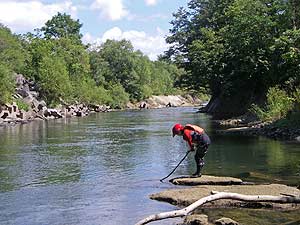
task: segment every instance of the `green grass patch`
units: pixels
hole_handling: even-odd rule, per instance
[[[28,104],[21,99],[16,99],[15,101],[19,109],[22,110],[29,111],[30,107]]]

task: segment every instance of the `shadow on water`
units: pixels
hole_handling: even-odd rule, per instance
[[[88,117],[56,120],[44,122],[37,121],[24,125],[4,128],[0,128],[0,224],[35,224],[132,224],[150,214],[176,209],[176,207],[165,203],[153,201],[148,198],[149,194],[175,187],[168,182],[161,183],[159,180],[169,174],[186,153],[187,145],[180,137],[171,138],[171,129],[174,123],[191,123],[198,124],[206,129],[213,142],[205,158],[206,162],[204,173],[209,174],[241,177],[246,180],[263,183],[268,182],[278,182],[288,184],[298,184],[300,175],[300,157],[299,146],[262,138],[242,136],[222,135],[216,133],[208,115],[194,113],[198,110],[191,108],[166,108],[168,109],[117,112],[93,114]],[[170,178],[181,175],[191,174],[196,167],[191,153]],[[272,212],[267,212],[264,224],[274,224]],[[159,221],[159,224],[175,224],[174,220]]]

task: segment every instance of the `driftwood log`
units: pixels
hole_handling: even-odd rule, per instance
[[[188,215],[197,208],[205,203],[221,199],[230,199],[249,202],[262,202],[287,203],[300,203],[300,196],[283,196],[261,195],[246,195],[234,193],[224,192],[214,192],[213,190],[212,195],[200,199],[195,202],[187,207],[183,208],[183,209],[166,212],[151,215],[141,220],[137,223],[134,225],[140,225],[147,224],[147,223],[159,220],[167,219],[168,218],[183,217]]]

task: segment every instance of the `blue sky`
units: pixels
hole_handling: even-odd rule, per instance
[[[79,19],[83,26],[81,32],[83,35],[83,42],[98,45],[109,39],[119,40],[124,38],[130,40],[135,48],[141,50],[144,54],[148,55],[150,59],[155,60],[157,56],[167,49],[167,45],[164,40],[165,36],[168,35],[168,31],[171,27],[170,22],[172,19],[172,13],[176,12],[180,6],[186,7],[188,0],[63,0],[59,1],[47,0],[0,0],[0,23],[6,25],[15,33],[33,32],[33,29],[42,27],[45,22],[58,12],[64,12],[71,15],[75,19]]]

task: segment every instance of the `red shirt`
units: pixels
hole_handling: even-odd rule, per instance
[[[192,138],[192,133],[195,132],[200,133],[198,134],[203,134],[204,132],[204,131],[201,127],[189,124],[187,124],[184,128],[183,134],[183,138],[189,145],[192,150],[192,143],[193,145]]]

